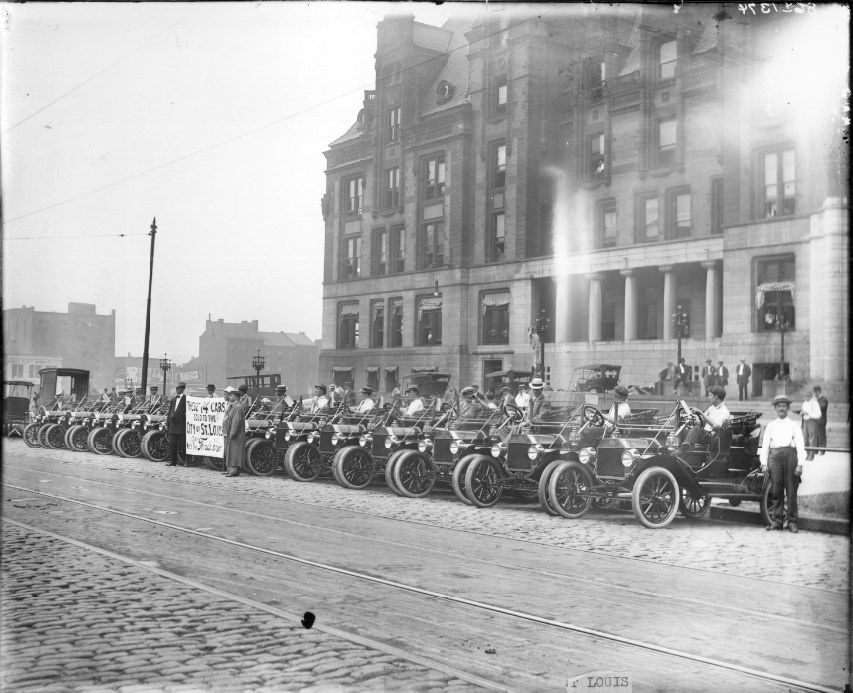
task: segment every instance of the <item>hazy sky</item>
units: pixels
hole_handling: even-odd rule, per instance
[[[260,3],[4,3],[0,83],[4,218],[3,307],[35,306],[36,310],[65,312],[69,301],[96,303],[98,313],[117,312],[116,353],[143,354],[151,221],[157,217],[150,348],[152,355],[195,356],[207,316],[233,321],[258,319],[261,331],[304,331],[314,340],[321,336],[323,225],[320,200],[325,190],[325,149],[354,122],[366,90],[375,85],[376,24],[388,13],[411,10],[419,21],[441,25],[450,11],[426,4],[264,2]]]

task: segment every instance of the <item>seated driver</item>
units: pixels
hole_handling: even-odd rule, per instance
[[[460,393],[459,408],[459,419],[475,418],[485,416],[489,411],[487,407],[475,398],[475,390],[473,386],[465,386]]]
[[[623,386],[617,386],[614,390],[614,397],[613,402],[608,410],[602,413],[604,421],[604,426],[598,427],[590,425],[586,426],[581,434],[580,441],[581,447],[597,447],[607,432],[620,424],[631,415],[631,408],[627,401],[629,394],[628,390]]]
[[[525,415],[525,423],[529,424],[540,421],[545,413],[549,412],[551,408],[551,404],[544,391],[544,381],[540,378],[536,377],[531,380],[529,384],[531,394]]]
[[[692,444],[709,444],[729,422],[732,417],[724,402],[726,395],[725,389],[720,386],[713,386],[709,388],[708,395],[711,401],[710,405],[703,413],[705,420],[704,427],[695,426],[688,432],[685,442]]]
[[[401,416],[405,418],[414,418],[422,416],[425,409],[424,402],[420,396],[419,389],[416,385],[410,385],[404,393],[408,403],[403,409],[401,406]]]
[[[373,389],[367,385],[361,388],[360,392],[363,397],[361,401],[353,411],[357,414],[365,414],[371,411],[375,406],[375,401],[372,396],[373,394]]]

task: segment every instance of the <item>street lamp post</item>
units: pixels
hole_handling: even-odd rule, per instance
[[[168,396],[168,392],[166,388],[166,383],[167,373],[171,367],[171,363],[164,352],[164,357],[160,359],[160,368],[163,373],[163,395],[164,397]]]
[[[775,328],[780,332],[780,352],[779,375],[779,379],[780,381],[788,379],[784,368],[785,356],[785,333],[788,329],[790,325],[786,317],[783,313],[777,313],[774,320],[775,324]]]
[[[538,338],[538,356],[539,376],[544,382],[545,378],[544,347],[544,339],[551,327],[551,320],[547,315],[545,310],[541,308],[540,315],[534,320],[533,332]]]
[[[260,390],[260,372],[264,369],[265,365],[265,359],[263,355],[261,355],[259,348],[257,354],[257,355],[253,357],[252,362],[252,368],[256,371],[257,381],[257,386]]]
[[[687,313],[683,311],[682,305],[678,305],[675,313],[672,314],[672,323],[675,329],[677,338],[677,364],[681,363],[682,347],[682,340],[687,334],[689,323],[689,317]]]

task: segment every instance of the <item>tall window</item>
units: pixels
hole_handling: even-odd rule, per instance
[[[711,234],[721,234],[723,230],[724,202],[723,191],[723,178],[716,178],[712,180],[711,197]]]
[[[400,137],[400,126],[401,110],[400,106],[391,107],[387,112],[387,124],[388,142],[390,143],[399,141]]]
[[[690,236],[692,227],[691,208],[691,197],[689,188],[677,188],[667,192],[668,206],[666,224],[667,222],[667,238],[682,238]]]
[[[657,194],[638,197],[638,214],[637,218],[638,226],[638,240],[642,242],[655,241],[659,239],[660,230],[659,226],[659,208]]]
[[[795,202],[796,186],[795,153],[793,149],[788,149],[763,154],[760,160],[763,179],[761,207],[763,217],[771,217],[794,214],[796,206]]]
[[[403,299],[398,297],[390,300],[390,324],[389,347],[401,347],[403,343]]]
[[[506,180],[506,146],[502,143],[492,145],[491,152],[490,151],[492,164],[491,168],[492,172],[491,183],[491,188],[504,188]]]
[[[505,244],[506,240],[505,233],[505,215],[503,211],[492,213],[490,223],[490,234],[487,252],[489,261],[497,261],[503,259],[505,254]]]
[[[389,257],[389,273],[401,273],[405,271],[405,227],[401,227],[392,228],[390,232]]]
[[[658,121],[658,144],[656,156],[656,166],[673,165],[676,161],[677,139],[677,120],[674,118],[669,118]]]
[[[616,303],[609,301],[602,302],[601,337],[602,341],[614,341],[616,338]]]
[[[430,295],[417,298],[417,326],[416,345],[423,346],[441,345],[442,336],[442,297]]]
[[[342,280],[353,279],[360,277],[360,254],[361,240],[360,236],[352,236],[344,239],[344,254],[342,272]]]
[[[675,40],[660,43],[658,55],[658,76],[660,80],[666,80],[673,79],[675,76],[677,61],[677,44]]]
[[[615,200],[606,200],[598,203],[597,208],[597,224],[599,247],[612,247],[616,245],[617,233],[617,208]]]
[[[371,275],[376,276],[383,275],[388,273],[388,239],[386,229],[378,229],[373,232],[372,247],[372,262]]]
[[[604,133],[600,133],[589,138],[589,151],[587,166],[587,174],[588,178],[599,178],[603,176],[605,172],[605,146]]]
[[[384,345],[384,320],[385,316],[384,303],[382,300],[373,300],[371,303],[370,346],[373,348],[382,348]]]
[[[345,303],[339,305],[338,328],[338,340],[337,348],[342,349],[346,349],[357,348],[358,344],[359,318],[359,303]]]
[[[443,198],[445,191],[445,167],[444,154],[427,158],[423,163],[422,176],[421,180],[422,184],[422,199],[425,201]]]
[[[509,311],[510,293],[506,290],[483,293],[481,301],[481,344],[509,344]]]
[[[760,258],[756,260],[756,293],[755,297],[757,324],[757,331],[775,331],[782,324],[788,329],[793,329],[795,325],[794,297],[795,289],[795,255],[785,255],[769,258]]]
[[[539,255],[549,255],[553,254],[553,241],[554,231],[553,226],[554,214],[552,205],[548,204],[540,206],[540,222]]]
[[[507,78],[505,74],[495,78],[493,89],[493,112],[496,114],[500,114],[505,113],[507,109],[508,89]]]
[[[587,62],[586,75],[586,84],[589,97],[592,100],[599,100],[603,95],[603,87],[605,83],[606,74],[605,62],[600,58],[592,58]]]
[[[349,179],[344,182],[345,196],[345,212],[348,214],[361,214],[363,203],[363,179],[360,175]]]
[[[418,269],[423,269],[443,266],[444,262],[444,225],[443,221],[436,222],[429,221],[421,225],[418,242]]]
[[[400,202],[400,171],[399,166],[385,170],[385,177],[384,208],[397,207]]]

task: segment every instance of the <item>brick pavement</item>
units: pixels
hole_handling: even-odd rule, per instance
[[[6,523],[3,527],[1,669],[0,689],[19,691],[118,691],[122,693],[161,691],[275,691],[330,692],[344,690],[470,691],[478,687],[437,670],[313,629],[307,630],[261,610],[211,594],[61,540]]]
[[[647,530],[629,513],[592,513],[577,521],[547,515],[535,505],[502,500],[492,508],[480,509],[462,504],[452,494],[435,492],[423,499],[399,498],[382,485],[359,491],[344,489],[331,479],[305,483],[294,482],[281,473],[269,478],[244,475],[232,480],[204,468],[171,468],[139,458],[127,459],[72,451],[29,448],[21,441],[13,441],[10,446],[16,455],[102,469],[109,468],[136,475],[169,480],[178,479],[211,488],[224,489],[368,514],[390,519],[418,522],[450,529],[463,529],[498,537],[530,541],[566,549],[584,550],[615,556],[829,590],[848,592],[849,537],[810,532],[793,535],[787,532],[765,532],[763,527],[678,519],[664,530]]]

